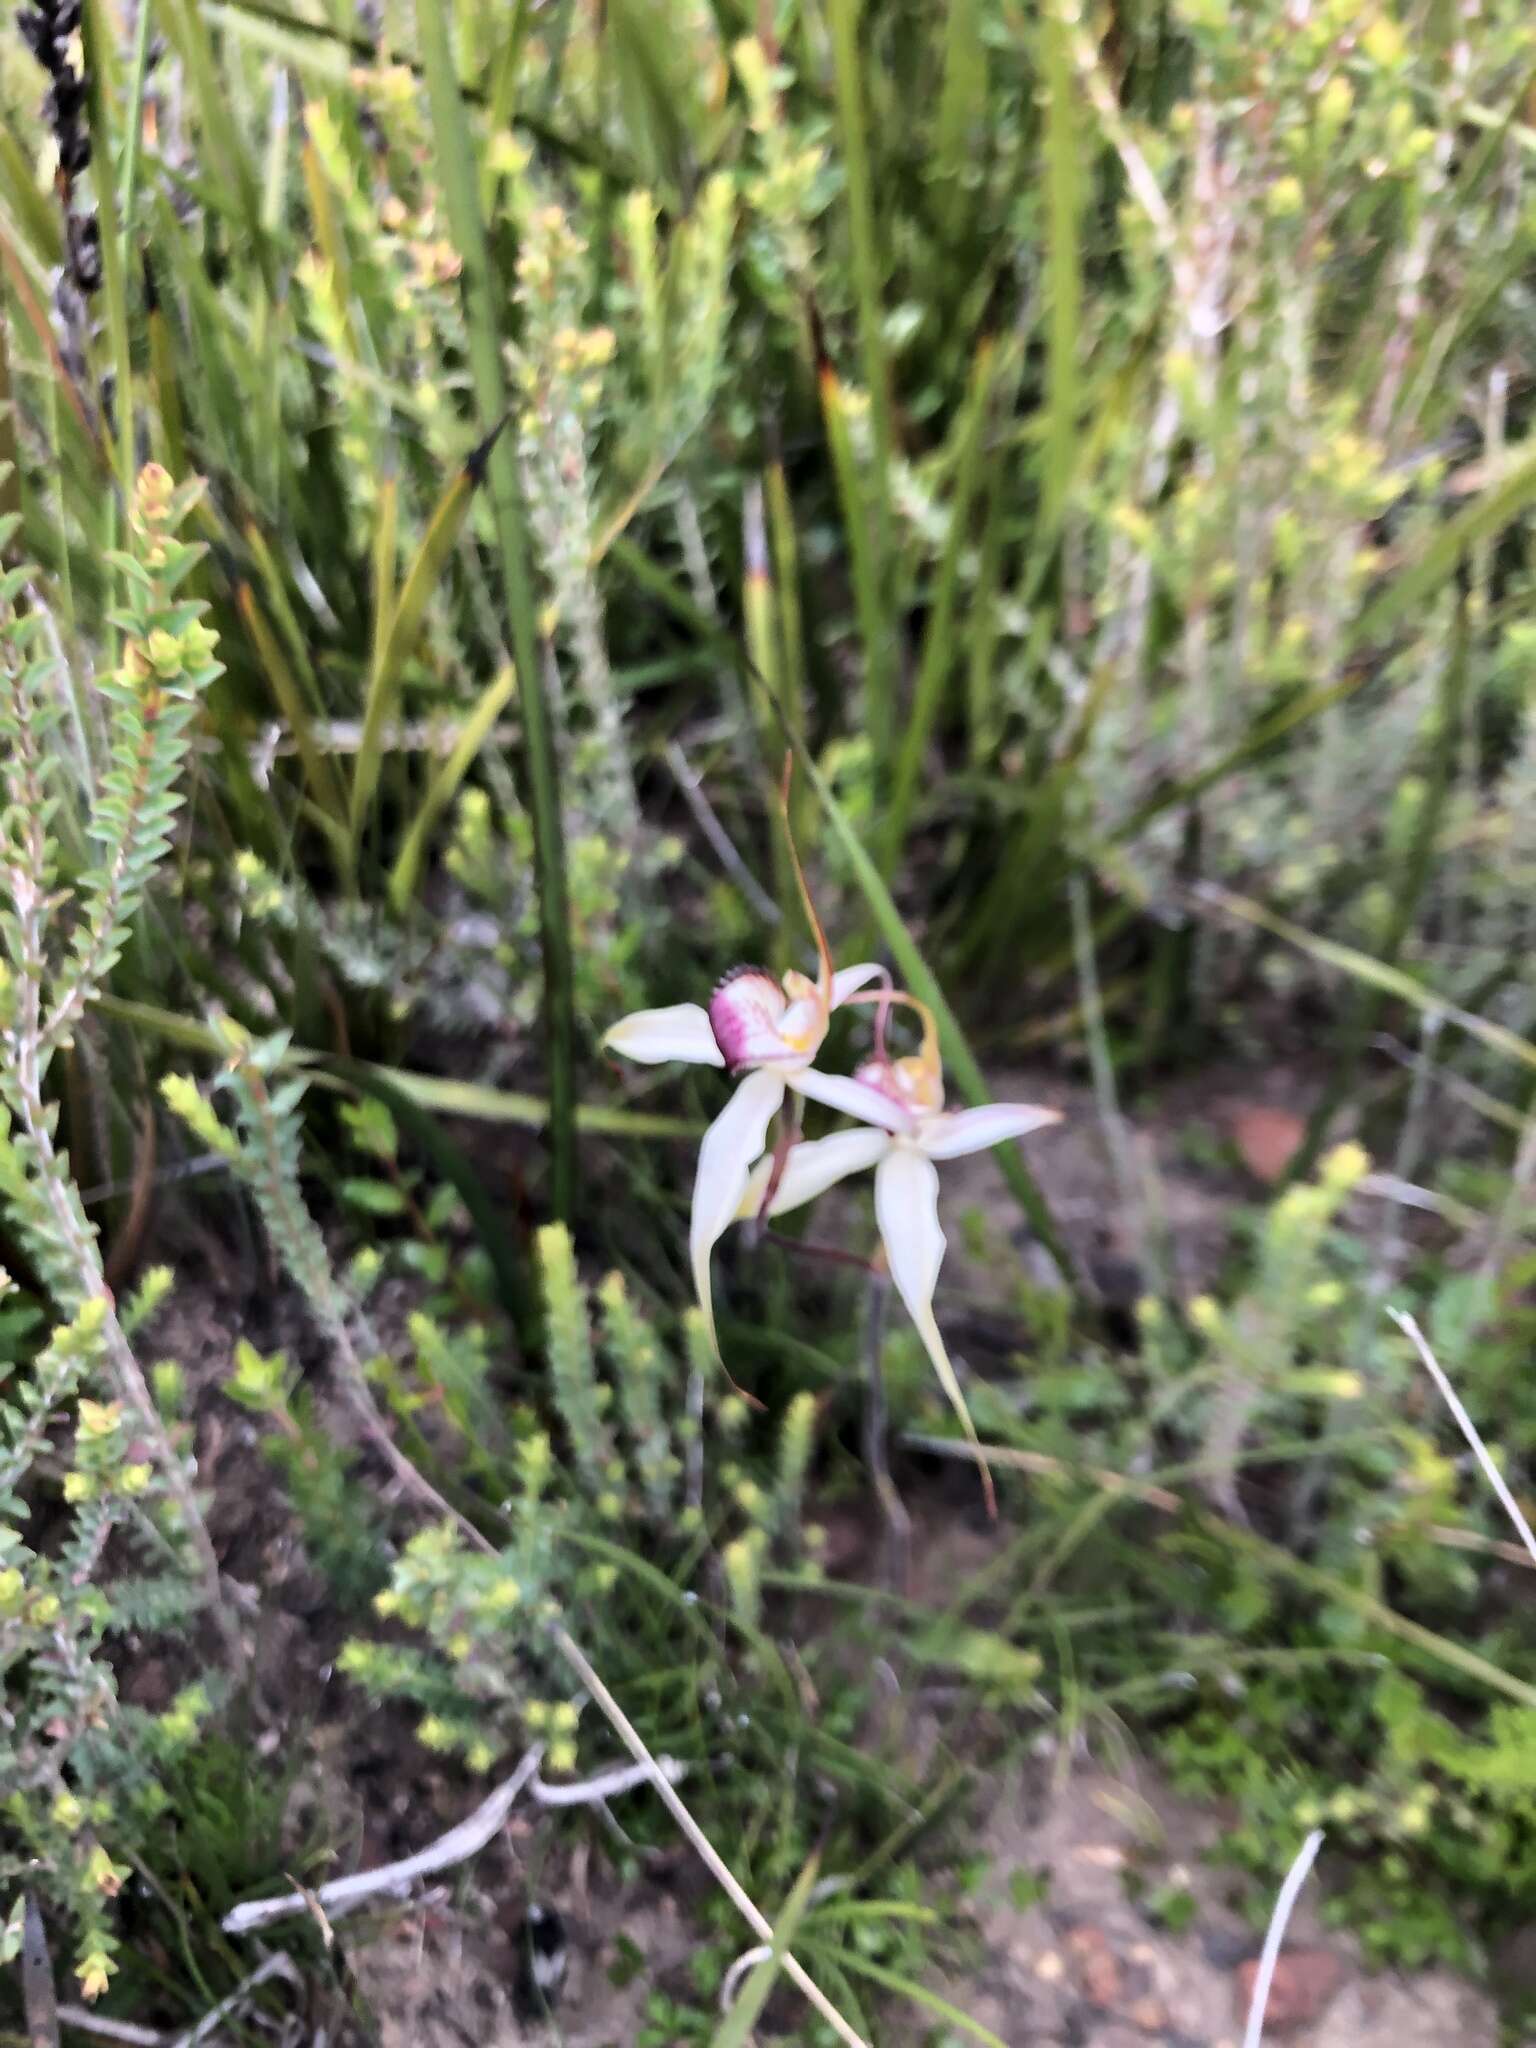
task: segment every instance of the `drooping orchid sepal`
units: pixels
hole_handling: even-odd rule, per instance
[[[1002,1104],[946,1112],[936,1034],[927,1028],[926,1012],[924,1042],[920,1053],[893,1059],[883,1048],[851,1077],[815,1076],[815,1098],[860,1119],[863,1126],[793,1146],[774,1182],[765,1159],[744,1187],[738,1216],[786,1214],[854,1173],[874,1167],[876,1219],[890,1276],[922,1340],[933,1368],[977,1458],[989,1515],[996,1516],[995,1492],[986,1457],[933,1311],[933,1296],[947,1243],[938,1216],[938,1161],[989,1148],[1059,1121],[1059,1112],[1041,1106]]]

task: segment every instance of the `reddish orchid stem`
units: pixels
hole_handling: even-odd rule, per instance
[[[827,1262],[850,1267],[868,1273],[876,1270],[876,1264],[866,1257],[835,1247],[806,1242],[769,1229],[764,1232],[765,1240],[789,1251]]]
[[[876,1050],[878,1059],[886,1060],[885,1035],[886,1025],[890,1009],[899,1004],[917,1011],[923,1022],[925,1051],[932,1045],[936,1057],[937,1033],[934,1017],[928,1006],[919,999],[890,985],[887,976],[887,987],[880,989],[858,992],[846,998],[844,1007],[859,1004],[878,1004],[876,1028]]]
[[[786,1106],[776,1140],[771,1169],[756,1221],[760,1228],[765,1222],[778,1192],[791,1150],[799,1138],[803,1111],[799,1098],[794,1096]]]

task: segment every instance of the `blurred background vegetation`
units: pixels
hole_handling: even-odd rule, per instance
[[[345,1673],[301,1709],[447,1784],[442,1824],[533,1734],[597,1770],[612,1742],[509,1612],[558,1608],[653,1746],[700,1763],[699,1816],[771,1919],[791,1900],[804,1961],[867,2033],[966,1943],[966,1805],[975,1772],[1134,1741],[1230,1819],[1226,1850],[1263,1904],[1308,1825],[1330,1826],[1328,1908],[1380,1958],[1484,1969],[1536,1906],[1536,1676],[1523,1565],[1384,1305],[1414,1308],[1520,1493],[1536,1446],[1531,1349],[1536,996],[1527,961],[1536,863],[1535,21],[1520,0],[1037,0],[37,0],[0,51],[0,502],[54,666],[58,871],[84,872],[108,729],[98,684],[131,636],[128,504],[141,463],[206,482],[182,532],[222,670],[198,699],[174,847],[99,1000],[50,1077],[59,1129],[116,1289],[164,1258],[180,1277],[142,1303],[166,1429],[191,1450],[225,1570],[280,1613],[294,1600],[235,1533],[254,1501],[298,1532],[311,1659]],[[1009,1156],[963,1234],[994,1298],[969,1385],[1004,1497],[996,1554],[931,1612],[826,1561],[825,1518],[863,1501],[860,1278],[763,1249],[731,1265],[726,1359],[770,1412],[731,1399],[685,1313],[688,1138],[714,1109],[713,1077],[617,1074],[596,1041],[624,1010],[698,997],[737,959],[805,964],[776,789],[791,752],[793,828],[841,958],[873,946],[938,1013],[954,1092],[1025,1076],[1072,1110],[1110,1162],[1087,1205]],[[0,1601],[11,1799],[0,1810],[0,1873],[44,1900],[61,1982],[76,1951],[113,1962],[108,2009],[186,2025],[246,1971],[217,1914],[305,1860],[280,1788],[257,1795],[234,1762],[281,1705],[224,1672],[181,1601],[99,1571],[106,1599],[78,1598],[72,1408],[4,1470],[32,1571],[59,1545],[66,1620]],[[912,1339],[886,1346],[899,1478],[932,1518],[977,1518]],[[872,1680],[827,1640],[828,1599],[867,1650],[943,1696],[936,1755],[865,1739]],[[24,1388],[58,1309],[21,1229],[1,1231],[0,1372]],[[656,1992],[655,2041],[708,2040],[739,1928],[701,1899],[693,1989]],[[483,1560],[414,1512],[355,1418],[384,1415],[391,1438],[497,1551]],[[1225,1228],[1192,1270],[1152,1155],[1216,1186]],[[1270,1108],[1273,1157],[1212,1119],[1190,1108],[1208,1075]],[[618,1844],[583,1811],[595,1854],[633,1871],[671,1824],[640,1799]],[[305,1869],[357,1859],[353,1820],[317,1827]],[[795,1887],[814,1851],[870,1909]],[[323,1944],[301,1924],[291,1950],[329,1984]],[[136,1878],[102,1887],[98,1844]]]

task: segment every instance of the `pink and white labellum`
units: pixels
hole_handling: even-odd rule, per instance
[[[854,1173],[874,1167],[876,1219],[891,1278],[922,1339],[938,1377],[977,1454],[990,1511],[996,1513],[991,1479],[956,1375],[933,1313],[933,1297],[947,1242],[938,1218],[939,1178],[935,1162],[991,1148],[1059,1121],[1058,1111],[1035,1105],[996,1104],[956,1111],[945,1111],[942,1070],[931,1019],[926,1012],[923,1052],[893,1060],[883,1053],[862,1065],[851,1078],[824,1077],[816,1098],[860,1120],[860,1127],[794,1145],[774,1187],[770,1187],[769,1160],[761,1162],[745,1186],[737,1215],[757,1215],[765,1199],[770,1218],[797,1208]]]

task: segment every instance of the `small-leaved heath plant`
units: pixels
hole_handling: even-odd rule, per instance
[[[376,1698],[409,1700],[418,1712],[417,1735],[428,1748],[458,1754],[473,1771],[489,1771],[532,1742],[543,1744],[547,1770],[570,1773],[577,1765],[578,1706],[561,1695],[559,1662],[549,1645],[547,1623],[565,1612],[611,1608],[620,1591],[626,1545],[694,1574],[711,1545],[717,1546],[722,1589],[739,1622],[753,1628],[760,1617],[764,1569],[774,1558],[793,1563],[807,1540],[797,1516],[814,1437],[815,1402],[807,1395],[788,1404],[775,1463],[756,1476],[743,1463],[738,1442],[747,1411],[741,1400],[707,1401],[703,1389],[719,1382],[701,1312],[690,1312],[683,1358],[665,1343],[620,1273],[609,1273],[596,1290],[596,1308],[578,1273],[570,1234],[554,1224],[537,1233],[553,1413],[547,1425],[525,1413],[493,1472],[506,1532],[494,1552],[472,1546],[452,1519],[431,1523],[408,1539],[373,1604],[379,1616],[408,1632],[386,1641],[355,1639],[343,1652],[340,1667]],[[708,1428],[719,1453],[706,1490],[703,1433]]]
[[[59,1144],[50,1072],[124,948],[147,891],[168,851],[197,701],[218,672],[213,636],[182,588],[200,552],[178,536],[198,493],[153,464],[140,473],[130,506],[128,547],[111,559],[122,585],[116,665],[95,682],[102,756],[92,763],[87,856],[64,886],[53,825],[65,793],[61,732],[67,685],[51,624],[26,567],[0,575],[0,1202],[59,1320],[24,1375],[0,1397],[0,1855],[0,1878],[27,1884],[75,1930],[81,1992],[96,1997],[115,1968],[108,1909],[127,1872],[113,1850],[153,1809],[157,1771],[195,1734],[205,1692],[156,1719],[122,1709],[106,1647],[110,1634],[184,1621],[202,1589],[238,1658],[238,1639],[220,1596],[217,1564],[192,1488],[187,1451],[158,1413],[131,1339],[165,1294],[170,1276],[157,1270],[121,1308],[108,1291],[95,1235]],[[0,554],[9,553],[16,523],[0,522]]]

